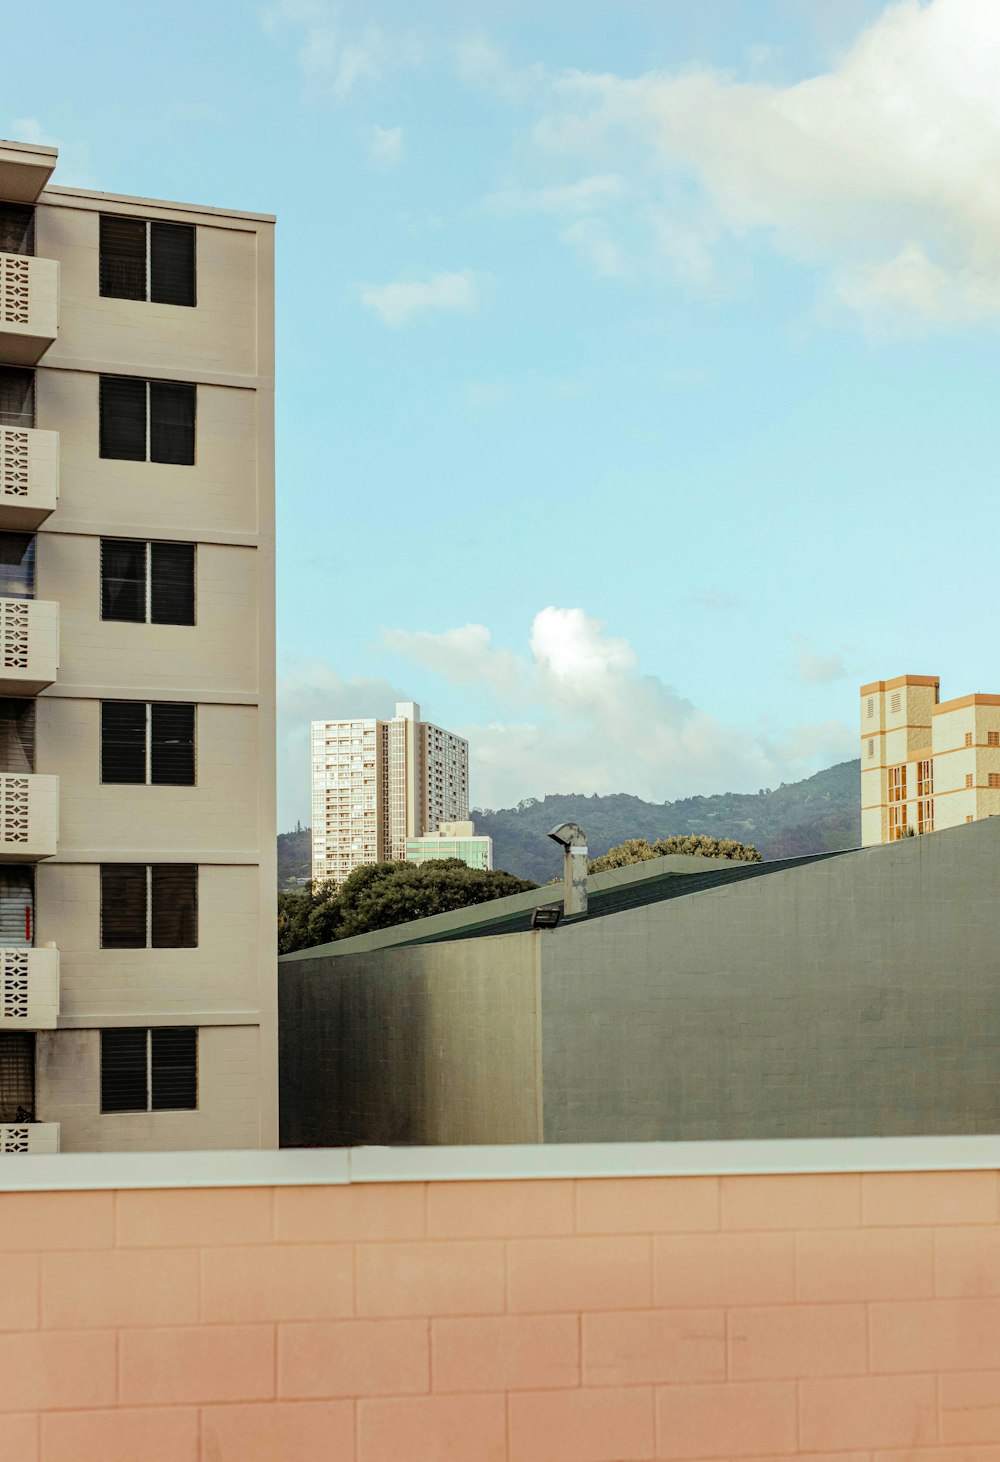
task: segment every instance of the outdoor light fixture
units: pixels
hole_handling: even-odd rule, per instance
[[[532,911],[530,923],[532,929],[539,928],[554,928],[558,925],[563,911],[555,905],[536,907]]]

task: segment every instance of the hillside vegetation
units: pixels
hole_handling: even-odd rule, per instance
[[[654,841],[672,836],[700,834],[754,844],[766,861],[858,846],[860,842],[860,762],[855,760],[833,766],[807,779],[750,794],[729,793],[654,804],[624,793],[606,796],[550,795],[540,799],[527,799],[512,809],[474,811],[477,830],[494,838],[494,867],[539,884],[561,874],[561,854],[545,834],[560,822],[577,821],[587,833],[590,858],[602,857],[610,849],[632,838]],[[309,830],[300,830],[278,836],[278,886],[286,887],[290,878],[309,875]]]

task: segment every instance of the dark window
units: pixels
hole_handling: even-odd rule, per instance
[[[35,1120],[35,1032],[0,1032],[0,1123],[23,1123]]]
[[[148,947],[147,893],[148,871],[146,865],[112,864],[101,866],[101,947],[111,949],[131,949]]]
[[[33,599],[35,592],[35,538],[34,534],[0,533],[0,598]]]
[[[198,869],[196,865],[159,864],[151,867],[152,903],[152,948],[195,948],[198,943]]]
[[[106,539],[102,541],[102,619],[109,620],[188,625],[195,624],[195,545]],[[149,580],[147,596],[147,567]]]
[[[196,948],[198,943],[198,865],[165,864],[149,865],[110,864],[101,866],[101,948]]]
[[[101,376],[100,381],[100,454],[102,458],[142,461],[147,460],[147,381],[127,377]]]
[[[146,299],[146,262],[147,248],[146,225],[144,221],[116,216],[102,216],[100,220],[100,292],[102,296],[139,300]]]
[[[194,384],[160,381],[151,381],[149,385],[150,397],[150,461],[178,465],[193,465],[195,460],[195,423],[196,389]]]
[[[101,782],[107,784],[141,784],[191,786],[195,785],[195,705],[189,704],[108,701],[102,703],[101,752]]]
[[[0,947],[31,947],[34,936],[33,922],[34,904],[34,873],[32,868],[18,865],[2,865],[0,869]]]
[[[101,704],[101,782],[108,784],[144,784],[147,780],[147,703],[124,701],[108,701]]]
[[[150,461],[178,465],[193,465],[195,460],[196,386],[192,383],[144,380],[127,377],[102,376],[100,382],[100,455],[104,458],[138,461]]]
[[[33,256],[35,249],[35,210],[33,206],[0,201],[0,252],[25,256]]]
[[[7,774],[31,774],[35,767],[35,698],[16,699],[0,699],[0,772]]]
[[[151,1110],[194,1110],[197,1106],[197,1027],[161,1027],[151,1029]]]
[[[150,1029],[119,1028],[102,1030],[101,1035],[101,1109],[103,1113],[158,1110],[193,1110],[197,1108],[197,1027],[155,1027]]]
[[[35,423],[34,400],[34,370],[0,366],[0,426],[33,428]]]
[[[194,226],[153,221],[150,224],[150,299],[154,302],[191,307],[196,305],[196,234]]]
[[[128,622],[145,622],[147,617],[146,573],[147,557],[147,543],[139,541],[104,539],[101,543],[101,611],[103,619]]]
[[[155,785],[191,786],[195,784],[195,706],[190,704],[153,703],[151,707],[150,736],[150,781]]]
[[[100,223],[100,294],[106,296],[192,307],[196,304],[196,232],[194,226],[116,216],[102,216]]]
[[[137,1111],[146,1111],[148,1107],[148,1031],[144,1029],[116,1028],[103,1030],[101,1034],[101,1109],[102,1113]]]
[[[150,545],[151,561],[151,621],[155,623],[195,625],[195,548],[193,544],[155,542]]]

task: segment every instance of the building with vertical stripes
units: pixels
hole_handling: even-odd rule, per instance
[[[273,220],[268,216],[51,186],[54,149],[0,141],[0,1149],[6,1151],[259,1147],[276,1144],[273,452]]]
[[[413,702],[400,702],[393,720],[361,719],[314,722],[312,728],[312,875],[314,882],[342,881],[359,865],[407,859],[407,842],[438,831],[441,824],[467,821],[469,804],[467,740],[421,719],[419,706]]]
[[[938,677],[908,675],[864,685],[860,691],[862,820],[862,845],[879,844],[1000,815],[1000,694],[973,694],[941,702]]]

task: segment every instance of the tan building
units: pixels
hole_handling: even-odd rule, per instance
[[[973,694],[944,702],[939,701],[939,678],[927,676],[903,676],[861,687],[861,747],[862,845],[867,846],[1000,815],[1000,695]]]
[[[416,839],[448,822],[464,822],[468,816],[468,743],[463,738],[422,720],[417,703],[401,702],[392,720],[364,719],[312,722],[312,880],[342,882],[357,866],[407,858],[407,839]]]
[[[48,186],[55,150],[0,141],[0,1147],[8,1151],[233,1148],[277,1145],[276,1068],[273,559],[273,219],[265,216]]]

